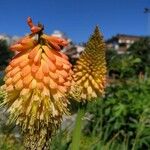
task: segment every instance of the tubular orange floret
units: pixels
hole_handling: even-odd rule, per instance
[[[71,77],[71,65],[68,60],[67,56],[63,54],[59,51],[61,47],[67,45],[67,42],[64,40],[53,36],[43,35],[47,38],[43,38],[42,27],[37,26],[33,24],[32,20],[30,17],[26,20],[31,30],[31,34],[22,38],[15,44],[9,48],[13,51],[17,51],[19,52],[12,60],[9,64],[6,70],[5,83],[5,90],[7,91],[8,97],[3,104],[7,107],[10,114],[10,122],[15,122],[22,127],[22,130],[24,134],[24,141],[26,149],[44,149],[48,140],[55,131],[59,126],[62,119],[62,115],[68,113],[67,105],[68,101],[66,97],[66,92],[69,90]]]
[[[16,51],[20,52],[25,50],[30,49],[37,45],[37,41],[33,39],[33,38],[29,36],[26,36],[22,38],[16,43],[11,46],[10,45],[10,50],[15,51]]]
[[[68,42],[66,40],[59,38],[55,36],[49,36],[45,34],[43,34],[42,37],[43,39],[47,40],[47,41],[50,45],[51,47],[57,50],[61,50],[61,47],[67,46],[68,44]]]
[[[37,33],[42,30],[42,27],[36,26],[33,24],[31,17],[28,17],[27,20],[27,22],[29,26],[32,33]]]
[[[12,51],[22,51],[27,49],[25,48],[20,44],[16,43],[18,44],[15,44],[9,47],[11,48],[8,48]]]
[[[34,27],[33,26],[33,23],[31,17],[28,17],[27,20],[27,22],[30,28]]]

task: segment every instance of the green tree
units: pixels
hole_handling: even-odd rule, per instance
[[[131,46],[127,51],[131,57],[132,54],[133,58],[137,58],[141,60],[141,63],[137,64],[133,66],[137,73],[137,74],[141,73],[145,74],[146,73],[150,74],[150,68],[149,70],[150,66],[150,37],[146,37],[142,38],[138,41],[131,45]]]
[[[8,63],[13,54],[10,50],[9,52],[7,41],[5,40],[0,40],[0,54],[1,58],[0,61],[0,70],[4,70]]]

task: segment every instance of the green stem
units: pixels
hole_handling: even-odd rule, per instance
[[[76,120],[75,127],[73,133],[72,143],[71,150],[79,150],[80,146],[80,141],[82,128],[83,122],[83,117],[85,113],[85,107],[83,107],[79,109],[78,112]]]

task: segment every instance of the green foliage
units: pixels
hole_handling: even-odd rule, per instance
[[[1,133],[0,140],[0,150],[17,150],[17,149],[19,150],[23,150],[23,146],[19,143],[21,142],[15,138],[13,134],[9,135],[5,135],[7,134],[3,135]]]
[[[85,110],[83,109],[79,109],[77,115],[76,121],[73,133],[71,149],[74,150],[78,150],[80,146],[80,141],[81,133],[83,121],[82,117],[83,119],[85,112]]]
[[[150,76],[150,38],[148,37],[144,37],[146,38],[142,38],[138,41],[131,45],[131,46],[127,51],[126,53],[122,54],[117,54],[115,50],[107,50],[107,62],[108,66],[109,74],[111,77],[120,78],[124,78],[124,79],[133,77],[137,77],[141,74],[143,75]]]
[[[84,131],[87,136],[99,137],[99,141],[97,143],[94,147],[94,149],[99,150],[101,146],[102,149],[108,147],[108,149],[116,149],[116,147],[119,149],[148,149],[150,148],[150,121],[149,123],[150,117],[150,92],[149,94],[150,88],[150,80],[146,80],[145,82],[137,81],[130,80],[130,81],[123,83],[119,83],[115,85],[112,85],[106,89],[106,96],[102,99],[98,100],[94,103],[89,104],[88,111],[91,116],[92,113],[92,118],[85,127]]]
[[[8,64],[9,61],[13,55],[13,53],[9,50],[8,49],[7,41],[5,40],[0,40],[0,56],[2,56],[0,60],[0,70],[6,69],[5,68]]]
[[[144,80],[138,80],[132,79],[127,81],[115,83],[107,87],[105,97],[98,99],[94,102],[89,102],[84,119],[85,124],[82,133],[80,141],[80,150],[102,150],[106,149],[111,150],[120,150],[118,149],[127,150],[133,150],[150,149],[150,101],[149,102],[150,96],[150,79]],[[71,150],[72,136],[72,132],[68,132],[68,130],[64,131],[61,131],[53,140],[51,144],[51,149],[53,150],[57,149],[62,150]]]
[[[109,66],[108,65],[109,69],[109,73],[111,77],[113,74],[118,78],[129,78],[133,77],[138,76],[139,73],[136,71],[135,67],[141,63],[141,59],[136,57],[136,58],[132,55],[125,54],[121,54],[119,55],[117,54],[113,56],[111,60],[110,60],[108,64]]]
[[[141,63],[137,66],[136,65],[135,69],[137,72],[141,72],[146,73],[148,70],[150,73],[149,67],[150,69],[150,37],[146,37],[144,38],[140,38],[142,39],[138,41],[131,45],[131,46],[128,50],[129,54],[133,56],[134,58],[138,58],[141,59]]]

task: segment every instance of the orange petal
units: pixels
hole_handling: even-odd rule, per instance
[[[22,46],[27,49],[32,48],[38,43],[31,37],[27,36],[23,38],[20,43],[21,43]]]
[[[57,55],[55,56],[57,60],[61,62],[66,64],[71,65],[68,60],[65,59],[60,56]],[[55,51],[55,53],[56,53],[56,52]]]
[[[70,65],[64,64],[63,65],[63,69],[67,70],[71,69]]]
[[[17,67],[13,69],[10,73],[11,78],[13,76],[20,71],[20,69],[17,65]]]
[[[36,79],[41,80],[44,78],[44,74],[43,73],[41,65],[35,76]]]
[[[28,57],[29,59],[33,59],[37,54],[40,48],[40,44],[39,44],[34,48],[33,49],[29,54]]]
[[[27,22],[31,29],[32,26],[33,28],[33,23],[31,17],[28,17],[27,20]]]
[[[5,72],[8,73],[12,68],[13,70],[13,67],[9,65],[9,66],[6,67]]]
[[[58,44],[58,40],[60,43],[59,39],[60,41],[60,38],[46,35],[47,34],[43,34],[42,37],[43,38],[46,40],[47,40],[47,41],[50,45],[50,47],[51,45],[53,49],[54,48],[56,50],[60,50],[60,46]]]
[[[46,62],[47,63],[50,70],[50,71],[55,72],[56,71],[56,67],[53,62],[49,59],[48,58],[44,53],[42,53],[42,57]]]
[[[23,86],[22,80],[19,80],[15,85],[16,90],[20,90],[24,87]]]
[[[17,54],[10,63],[11,66],[14,67],[21,63],[23,60],[27,60],[27,54],[22,54],[21,56],[19,52],[19,55]]]
[[[20,44],[15,44],[11,46],[10,47],[9,49],[13,51],[22,51],[27,49],[25,48]]]
[[[56,50],[60,50],[60,46],[65,46],[69,43],[67,41],[61,38],[54,36],[49,36],[45,34],[43,34],[42,37],[43,38],[47,40],[51,46],[53,46]]]
[[[7,73],[6,72],[5,78],[10,78],[11,76],[11,74],[12,70],[10,71]]]
[[[29,60],[28,59],[26,60],[25,60],[19,64],[20,68],[23,69],[27,64],[28,66]]]
[[[61,84],[65,82],[64,78],[61,76],[60,75],[58,80],[59,84]]]
[[[43,82],[47,85],[49,85],[50,81],[50,77],[45,76],[43,80]]]
[[[33,78],[31,74],[27,75],[23,80],[23,84],[26,86],[30,86],[29,85]]]
[[[53,89],[57,89],[57,85],[51,78],[50,80],[50,88]]]
[[[55,80],[58,80],[59,76],[58,78],[58,74],[51,72],[49,72],[50,77]]]
[[[44,88],[44,84],[42,82],[38,82],[37,84],[37,88],[40,90],[42,90]]]
[[[49,71],[49,68],[47,63],[43,60],[41,60],[42,68],[44,74],[47,75],[48,75]]]
[[[36,33],[40,31],[42,28],[34,25],[34,26],[31,27],[31,31],[32,33]]]
[[[50,49],[46,46],[42,46],[43,49],[45,53],[51,61],[55,62],[56,60],[55,56],[52,52],[51,49]]]
[[[12,82],[15,83],[19,80],[20,80],[21,76],[19,71],[17,74],[16,73],[12,79]]]
[[[39,65],[33,64],[31,68],[32,73],[34,73],[35,74],[38,70],[40,67]]]
[[[6,85],[8,85],[12,84],[12,78],[8,78],[5,82]]]
[[[40,48],[37,53],[34,59],[34,63],[37,64],[39,64],[41,60],[42,49]]]
[[[11,66],[14,67],[18,65],[21,61],[21,59],[17,58],[19,59],[13,59],[10,63]]]
[[[57,73],[61,75],[65,78],[68,77],[68,73],[64,70],[56,70],[56,74]]]
[[[63,62],[62,64],[59,60],[58,62],[58,58],[55,63],[55,64],[57,68],[57,69],[61,69],[63,66]]]
[[[59,45],[58,44],[58,43],[53,42],[49,40],[49,42],[53,49],[54,48],[56,50],[60,51],[61,49]]]
[[[31,66],[28,65],[24,67],[21,72],[21,76],[24,77],[30,73],[31,71]]]

